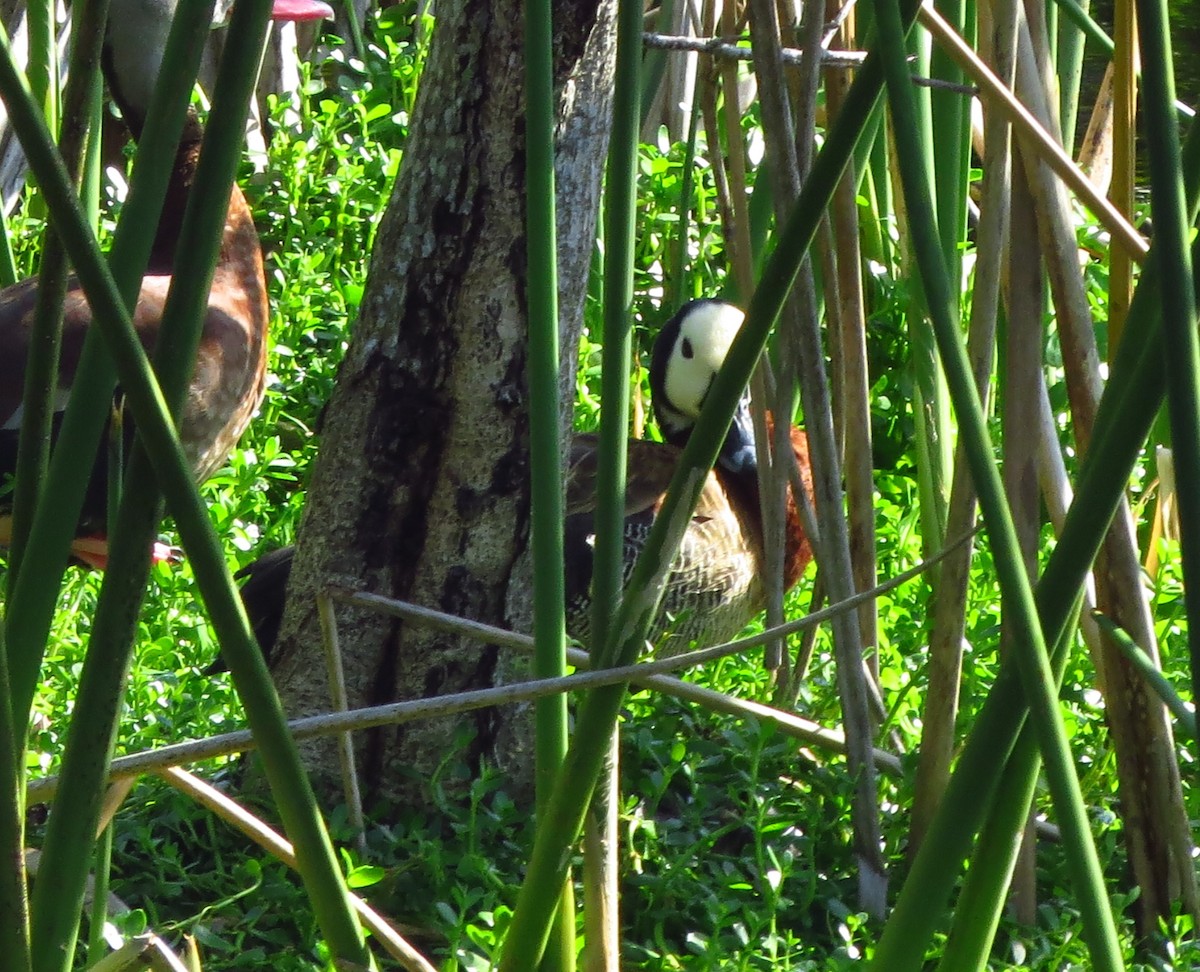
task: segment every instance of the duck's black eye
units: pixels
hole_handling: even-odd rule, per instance
[[[694,351],[690,339],[685,337],[682,342],[681,351],[682,356],[686,359],[692,359],[694,356]]]

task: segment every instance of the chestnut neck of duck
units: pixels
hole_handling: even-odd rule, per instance
[[[175,252],[195,175],[203,132],[198,119],[190,111],[176,154],[169,182],[166,190],[148,266],[148,273],[168,274],[172,272]],[[133,136],[136,142],[141,134],[141,125],[130,125]]]
[[[789,482],[785,512],[784,590],[788,590],[797,582],[812,558],[811,545],[803,528],[795,495]],[[748,468],[736,473],[718,464],[714,469],[714,473],[740,509],[748,511],[761,544],[763,540],[761,513],[761,493],[757,468]],[[768,413],[766,419],[768,437],[774,439],[774,418]],[[801,460],[800,449],[796,441],[797,432],[793,430],[792,441],[793,449]],[[803,479],[807,465],[806,449],[800,465]]]
[[[211,294],[221,293],[225,307],[235,307],[253,345],[258,347],[265,339],[269,318],[269,312],[263,258],[258,234],[247,201],[235,182],[231,188],[220,250],[212,279]],[[165,195],[147,267],[147,275],[172,275],[184,218],[194,182],[203,139],[203,126],[193,111],[189,109]],[[141,119],[134,113],[127,113],[131,132],[136,140],[141,130]]]
[[[167,188],[151,253],[148,273],[171,273],[184,218],[194,182],[203,136],[203,126],[190,109],[176,154],[173,170]],[[261,249],[248,205],[240,189],[235,183],[232,188],[218,267],[237,262],[255,264],[244,269],[252,271],[257,267],[260,280],[262,275]]]

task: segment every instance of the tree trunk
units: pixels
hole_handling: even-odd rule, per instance
[[[436,27],[401,171],[379,230],[358,322],[326,413],[278,646],[276,681],[290,717],[329,709],[314,598],[330,584],[373,592],[505,627],[530,630],[526,572],[521,570],[529,526],[524,110],[522,19],[517,12],[470,0],[438,2]],[[613,38],[611,0],[572,0],[555,7],[555,74],[561,93],[557,173],[564,402],[573,401],[573,372],[610,121]],[[523,661],[499,657],[498,649],[344,607],[336,615],[351,707],[487,687]],[[507,709],[380,729],[355,740],[367,790],[408,803],[424,803],[423,785],[459,739],[470,758],[495,757],[512,776],[510,794],[533,779],[527,734],[512,731],[513,713]],[[330,744],[309,751],[317,781],[330,784],[337,762]]]

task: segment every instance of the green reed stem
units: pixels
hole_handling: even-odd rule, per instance
[[[27,879],[24,855],[24,748],[18,744],[9,701],[11,694],[7,655],[0,649],[0,779],[3,789],[0,799],[0,852],[3,856],[0,866],[0,952],[14,972],[31,972],[31,956],[29,938]]]
[[[612,648],[608,633],[621,598],[624,550],[623,531],[632,348],[632,309],[638,132],[640,123],[641,5],[631,0],[622,0],[618,7],[616,82],[614,97],[614,118],[607,169],[604,202],[604,340],[602,352],[601,399],[603,405],[599,429],[599,454],[596,484],[595,543],[593,564],[590,640],[596,667],[612,665]]]
[[[1019,836],[1027,825],[1041,765],[1036,736],[1030,723],[1026,720],[1017,736],[1009,760],[997,777],[996,797],[988,805],[954,914],[954,924],[941,965],[946,971],[985,967],[1007,898],[1007,894],[1022,843]],[[1057,683],[1061,683],[1075,635],[1082,598],[1078,595],[1050,663]]]
[[[89,932],[87,948],[87,963],[92,964],[97,963],[109,952],[104,935],[104,925],[108,918],[108,901],[114,827],[111,820],[97,841],[93,861],[93,898],[89,915]]]
[[[103,164],[102,154],[103,94],[103,83],[101,74],[97,72],[93,76],[88,98],[88,110],[89,114],[88,133],[82,171],[80,194],[89,225],[95,230],[99,226],[101,188]]]
[[[895,125],[899,167],[909,213],[910,231],[941,356],[996,563],[1006,614],[1015,631],[1014,651],[1039,742],[1056,811],[1062,830],[1069,869],[1079,902],[1094,969],[1116,971],[1123,966],[1115,927],[1057,699],[1057,687],[1025,568],[967,357],[957,330],[956,296],[951,292],[942,259],[932,207],[925,189],[927,178],[916,135],[910,78],[903,47],[903,30],[896,4],[888,0],[876,0],[875,9],[884,49],[889,101]]]
[[[1047,639],[1062,644],[1088,571],[1097,554],[1163,398],[1161,313],[1156,287],[1161,270],[1156,250],[1151,248],[1129,311],[1129,333],[1137,333],[1139,340],[1122,342],[1098,408],[1092,440],[1083,462],[1075,496],[1059,538],[1037,586],[1038,611]],[[958,871],[952,864],[962,861],[996,793],[1001,776],[995,767],[1007,761],[1003,779],[1017,779],[1025,769],[1012,754],[1028,712],[1014,665],[1005,662],[970,733],[936,815],[877,946],[873,967],[888,972],[921,969],[924,953],[949,902]],[[1184,146],[1184,167],[1189,221],[1195,221],[1200,200],[1200,133],[1193,130]],[[1200,258],[1200,239],[1193,246],[1193,262]]]
[[[237,598],[236,591],[162,397],[113,282],[96,249],[45,130],[36,121],[20,133],[32,166],[36,156],[45,167],[39,171],[48,205],[56,217],[99,326],[104,333],[140,432],[192,560],[194,571],[263,755],[265,768],[289,834],[295,845],[299,868],[334,959],[362,964],[369,960],[351,910],[340,873],[263,660]],[[75,735],[87,712],[99,712],[112,703],[104,691],[114,666],[100,667],[119,658],[122,628],[130,632],[137,619],[119,589],[132,596],[130,579],[147,571],[148,546],[136,544],[131,530],[114,538],[113,569],[104,586],[115,594],[101,601],[72,728],[68,759],[75,753],[80,776],[88,775],[87,746],[94,756],[111,750],[111,734],[93,728],[91,740]],[[260,59],[269,8],[267,0],[242,0],[236,10],[217,91],[241,90],[240,113],[244,113],[247,94]],[[36,968],[56,968],[78,929],[57,915],[64,909],[39,909],[35,890],[34,941],[49,950],[35,949]],[[241,126],[227,122],[215,126],[207,148],[214,161],[200,164],[195,194],[201,197],[201,178],[215,180],[222,157],[220,139],[229,139],[240,151]],[[62,818],[55,853],[64,868],[71,864],[67,850],[84,839],[78,821],[90,812],[55,815],[50,823]],[[122,508],[122,520],[144,517],[144,511],[133,509],[131,489]],[[190,207],[184,231],[189,236],[196,212],[199,205]],[[214,117],[234,112],[214,99]],[[48,832],[43,866],[50,868],[51,836]],[[223,217],[227,196],[219,204],[207,203]],[[0,57],[0,85],[7,73]]]
[[[1056,62],[1057,75],[1060,81],[1059,103],[1060,107],[1061,140],[1069,155],[1074,156],[1075,135],[1079,110],[1079,95],[1083,72],[1083,64],[1087,35],[1065,17],[1058,21],[1057,34],[1058,40]],[[1086,14],[1086,6],[1080,3],[1080,10]]]
[[[958,896],[953,927],[938,965],[938,972],[984,972],[1017,860],[1020,843],[1013,835],[1021,833],[1028,819],[1028,809],[1036,788],[1040,759],[1034,734],[1022,734],[1012,761],[1013,766],[1022,766],[1025,770],[1018,783],[1007,778],[998,789],[1004,796],[992,803],[994,810],[981,829],[976,853]]]
[[[1154,222],[1154,248],[1161,256],[1163,272],[1159,278],[1166,354],[1165,363],[1180,522],[1180,548],[1184,579],[1184,601],[1190,618],[1200,619],[1200,496],[1194,492],[1200,489],[1200,340],[1197,336],[1193,268],[1188,246],[1189,222],[1183,184],[1178,124],[1173,109],[1175,90],[1167,7],[1161,0],[1137,0],[1138,26],[1143,66],[1145,126],[1144,139],[1148,151],[1152,215]],[[1188,640],[1194,698],[1200,698],[1200,625],[1189,626]]]
[[[877,51],[864,64],[796,202],[766,263],[746,321],[712,387],[629,584],[629,593],[609,631],[613,643],[619,645],[615,664],[637,658],[654,614],[662,582],[739,399],[819,225],[819,221],[876,105],[882,88],[882,71]],[[579,835],[590,797],[627,686],[622,685],[590,691],[583,702],[563,769],[556,784],[544,826],[540,827],[499,965],[500,972],[518,972],[533,967],[545,947],[554,911],[548,907],[565,877],[569,849]],[[910,26],[918,8],[911,2],[905,4],[905,20]]]
[[[58,130],[58,98],[56,1],[52,0],[30,0],[26,7],[27,19],[28,64],[26,73],[31,94],[42,115],[48,129],[53,132]]]
[[[530,0],[525,4],[527,253],[530,270],[528,283],[531,482],[531,539],[534,575],[533,600],[534,676],[543,679],[566,674],[565,597],[563,539],[564,526],[563,477],[560,438],[562,424],[559,397],[559,353],[555,159],[554,128],[557,114],[552,61],[552,5],[550,0]],[[552,789],[568,746],[568,711],[565,693],[535,702],[535,758],[536,808],[540,820],[546,811]],[[560,888],[555,931],[541,968],[549,972],[569,972],[575,968],[575,909],[570,878]]]
[[[35,507],[43,485],[48,464],[62,334],[63,302],[67,285],[67,261],[53,227],[48,225],[44,237],[36,307],[30,333],[22,399],[22,413],[12,503],[12,532],[8,559],[7,590],[11,594],[14,590]],[[109,0],[84,0],[74,6],[72,51],[69,78],[63,100],[64,114],[59,148],[74,182],[79,178],[89,121],[88,100],[97,80]]]
[[[110,409],[117,375],[99,328],[89,328],[73,384],[70,401],[53,452],[43,496],[36,511],[20,576],[7,605],[6,646],[11,676],[14,726],[26,725],[63,573],[91,468],[80,456],[95,457]],[[116,230],[110,260],[124,307],[133,308],[158,225],[158,218],[183,129],[189,97],[211,21],[213,3],[184,4],[179,8],[166,48],[158,88],[141,137],[129,194]],[[78,208],[60,159],[23,86],[6,44],[0,51],[0,89],[32,169],[43,174],[58,170],[53,183],[68,188],[58,207]],[[71,239],[65,221],[58,221],[58,234],[78,268],[103,264],[93,237],[80,217],[81,236]],[[92,247],[86,260],[80,258],[82,248]]]

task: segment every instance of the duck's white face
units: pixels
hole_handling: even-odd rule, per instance
[[[730,348],[744,321],[744,313],[732,305],[719,301],[700,301],[686,307],[678,320],[678,330],[664,362],[660,357],[661,384],[656,386],[654,403],[660,426],[667,440],[679,444],[686,439],[695,423],[715,378],[724,363]],[[748,394],[744,393],[735,411],[717,462],[730,473],[752,472],[756,464],[756,447]],[[664,330],[664,337],[671,332]]]
[[[666,366],[663,390],[670,408],[681,415],[694,420],[698,415],[714,378],[724,362],[730,347],[744,320],[743,312],[732,305],[720,302],[705,302],[695,306],[683,320]]]

